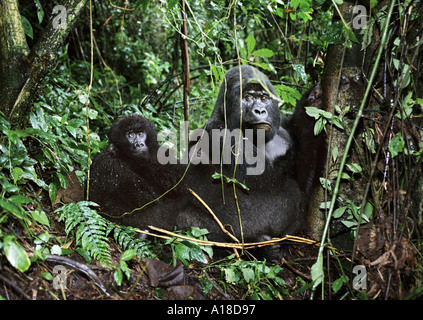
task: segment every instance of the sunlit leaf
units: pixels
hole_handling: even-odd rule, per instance
[[[14,236],[6,236],[3,240],[3,245],[5,254],[7,258],[11,265],[20,271],[25,272],[29,267],[31,263],[28,256],[26,252],[20,245],[15,242]]]

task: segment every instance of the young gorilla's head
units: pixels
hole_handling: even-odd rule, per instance
[[[153,160],[157,153],[158,144],[157,143],[157,133],[152,123],[148,120],[140,115],[135,114],[122,117],[115,122],[109,134],[110,147],[109,150],[116,156],[122,159],[130,160],[131,159],[144,159]]]

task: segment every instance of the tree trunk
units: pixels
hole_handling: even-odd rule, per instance
[[[23,127],[26,123],[31,101],[40,83],[49,72],[58,55],[59,50],[76,22],[85,5],[88,0],[67,0],[63,6],[55,6],[51,20],[34,47],[29,52],[25,37],[16,0],[1,0],[0,5],[0,41],[1,45],[0,52],[0,110],[11,123],[12,127]]]
[[[7,115],[9,114],[10,108],[14,103],[18,94],[19,89],[25,81],[25,67],[23,61],[29,55],[30,51],[25,39],[25,35],[21,21],[21,18],[16,0],[5,0],[0,2],[0,111]]]
[[[341,116],[344,130],[340,130],[337,126],[328,124],[326,128],[328,137],[327,160],[323,177],[328,179],[329,183],[333,186],[338,174],[341,161],[349,135],[356,113],[348,112],[348,108],[358,108],[364,95],[365,83],[363,72],[367,63],[365,52],[361,50],[361,41],[359,31],[352,29],[359,43],[352,42],[352,47],[348,48],[343,45],[330,45],[325,60],[325,65],[321,83],[324,109],[337,116]],[[329,191],[319,186],[313,196],[313,203],[310,214],[310,224],[315,237],[319,238],[326,219],[325,213],[318,208],[321,203],[329,203],[331,196]],[[361,205],[366,183],[364,174],[360,177],[343,181],[340,186],[338,197],[340,201],[350,200],[357,206]],[[363,169],[365,165],[361,163],[363,152],[361,140],[357,138],[353,148],[349,151],[350,159],[347,163],[358,163]],[[354,17],[353,11],[356,1],[345,1],[338,7],[345,22],[350,25]],[[341,20],[338,14],[334,14],[334,22],[340,22]],[[335,110],[335,106],[339,106],[338,110],[341,110],[341,115]],[[334,232],[338,232],[336,223],[331,226],[335,227]],[[350,176],[352,173],[347,172]]]

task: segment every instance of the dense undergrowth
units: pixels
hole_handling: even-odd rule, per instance
[[[98,215],[93,204],[86,201],[85,187],[89,181],[89,163],[96,153],[107,145],[106,135],[114,119],[126,113],[141,113],[156,124],[159,132],[177,127],[178,121],[183,119],[181,69],[178,32],[179,12],[175,1],[159,2],[156,8],[138,7],[139,13],[127,14],[106,4],[96,4],[96,8],[111,19],[107,28],[100,28],[104,21],[100,13],[96,18],[98,47],[93,76],[94,84],[88,97],[86,85],[89,67],[88,58],[79,47],[89,48],[89,40],[84,33],[88,26],[88,17],[82,17],[80,26],[63,49],[61,57],[52,73],[45,80],[33,104],[26,128],[12,129],[6,119],[0,115],[0,209],[0,269],[7,264],[20,274],[26,274],[48,255],[79,256],[89,265],[97,261],[113,274],[114,285],[118,288],[131,281],[133,263],[144,265],[147,259],[158,258],[175,267],[181,262],[185,269],[194,270],[203,294],[210,298],[213,289],[225,297],[260,299],[307,299],[313,289],[313,279],[310,275],[319,248],[312,242],[289,243],[286,257],[276,265],[256,260],[245,254],[240,257],[230,252],[224,257],[216,257],[212,247],[202,246],[198,242],[171,236],[166,239],[139,239],[136,229],[119,226]],[[291,1],[292,11],[284,10],[273,1],[248,1],[244,6],[227,8],[220,1],[206,9],[194,2],[190,8],[192,83],[190,94],[190,124],[193,129],[204,124],[213,106],[224,71],[239,60],[259,66],[279,80],[275,87],[284,102],[280,110],[288,116],[306,87],[319,80],[324,66],[321,56],[330,44],[344,44],[346,27],[329,23],[332,17],[331,2]],[[421,208],[408,217],[407,187],[422,178],[413,170],[421,165],[421,127],[408,121],[421,117],[423,101],[415,89],[421,81],[421,75],[414,73],[401,89],[405,89],[396,116],[395,129],[385,148],[396,162],[392,172],[401,173],[384,179],[384,185],[391,187],[379,203],[369,200],[360,214],[360,206],[349,199],[340,199],[333,217],[350,243],[355,239],[357,226],[367,224],[382,214],[387,203],[396,198],[406,210],[394,212],[414,224],[414,235],[402,227],[404,251],[409,249],[410,255],[403,257],[391,247],[387,249],[394,258],[398,256],[407,267],[399,277],[406,285],[408,298],[420,298],[423,292],[421,284],[422,261]],[[328,280],[321,288],[321,298],[346,299],[367,299],[366,290],[354,291],[351,251],[340,251],[332,245],[327,247],[327,262],[324,269]],[[332,122],[347,133],[349,129],[343,121],[350,110],[336,109],[334,114],[309,108],[308,114],[316,119],[316,134]],[[374,157],[385,110],[381,110],[381,118],[375,118],[373,127],[367,128],[360,138],[365,142],[367,152],[363,157]],[[392,78],[401,74],[409,67],[404,57],[399,55],[401,38],[393,36],[387,58],[391,54]],[[343,181],[352,181],[366,174],[365,167],[352,160],[342,174]],[[65,199],[62,192],[70,185],[69,173],[74,174],[78,182],[75,199]],[[180,234],[196,239],[207,239],[207,230],[193,228]],[[380,8],[370,21],[375,28],[385,18],[386,8]],[[402,19],[405,9],[416,8],[407,2],[398,9],[396,24]],[[276,32],[268,18],[281,19],[284,29]],[[51,284],[55,278],[51,270],[45,270],[41,276]],[[322,176],[321,181],[330,194],[333,186]],[[234,36],[234,20],[244,27]],[[163,297],[163,292],[157,287],[154,292],[154,298]],[[411,129],[417,128],[418,137],[409,138]],[[419,21],[419,11],[413,11],[412,20]],[[29,9],[22,14],[34,21]],[[333,149],[329,157],[338,158],[337,150]],[[115,246],[121,248],[117,258],[115,252]],[[384,296],[372,293],[371,299]],[[389,179],[397,179],[395,184],[389,184]],[[120,28],[124,15],[125,29]],[[391,86],[399,88],[394,79]],[[382,174],[390,171],[379,168]]]

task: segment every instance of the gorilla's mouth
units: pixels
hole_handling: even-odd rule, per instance
[[[148,154],[148,151],[144,149],[143,150],[139,150],[133,149],[135,150],[131,150],[131,154],[136,157],[145,157],[146,154]]]
[[[248,123],[246,126],[247,128],[258,129],[263,129],[267,132],[270,131],[271,127],[272,127],[270,123],[265,121],[261,121],[261,122]]]

